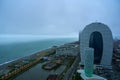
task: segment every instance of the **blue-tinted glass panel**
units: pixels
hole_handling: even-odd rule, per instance
[[[89,46],[89,47],[94,48],[94,64],[100,64],[101,58],[102,58],[103,48],[103,39],[101,33],[96,31],[97,32],[93,32],[90,37]]]

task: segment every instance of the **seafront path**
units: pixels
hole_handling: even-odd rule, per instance
[[[0,80],[7,80],[13,77],[14,77],[19,74],[29,69],[33,66],[43,61],[40,59],[45,56],[47,56],[55,53],[55,48],[53,47],[48,49],[47,49],[36,53],[31,55],[20,58],[5,64],[0,65],[0,70],[1,72],[0,76]]]

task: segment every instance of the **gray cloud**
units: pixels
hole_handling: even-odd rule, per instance
[[[114,35],[119,35],[120,33],[119,29],[120,23],[120,1],[116,0],[73,0],[1,0],[0,3],[0,34],[26,34],[35,35],[33,34],[42,35],[68,35],[76,34],[84,28],[85,26],[86,25],[97,20],[97,21],[102,22],[108,25],[111,29]]]

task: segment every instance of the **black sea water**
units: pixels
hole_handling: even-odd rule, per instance
[[[78,40],[75,38],[36,38],[32,39],[34,38],[29,38],[15,37],[9,38],[11,37],[0,37],[0,64],[2,64],[6,62],[14,60],[18,58],[26,56],[37,52],[48,48],[54,46],[58,46],[63,44],[66,43],[72,42]]]

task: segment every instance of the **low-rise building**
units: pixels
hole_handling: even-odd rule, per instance
[[[56,49],[56,55],[77,55],[77,54],[79,51],[79,44],[71,43],[67,44],[65,44],[61,46]]]

